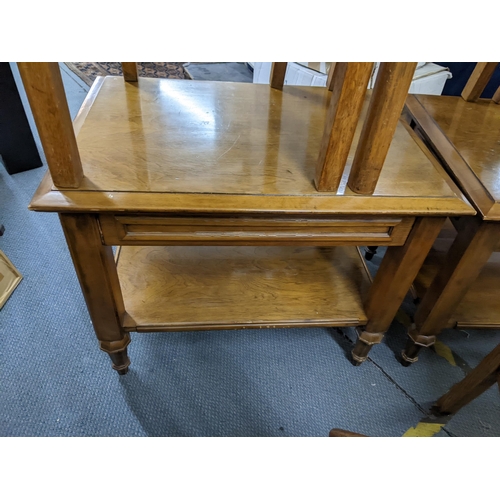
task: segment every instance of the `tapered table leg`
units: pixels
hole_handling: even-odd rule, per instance
[[[447,325],[454,311],[478,276],[482,268],[486,263],[500,240],[500,224],[482,221],[480,217],[475,217],[467,220],[466,224],[461,224],[456,238],[449,250],[442,266],[422,299],[415,316],[415,327],[409,331],[409,338],[406,346],[402,353],[404,364],[408,365],[418,360],[418,353],[422,347],[428,347],[434,344],[436,337]]]
[[[127,347],[130,342],[130,335],[122,329],[122,319],[125,312],[123,299],[116,269],[112,248],[102,245],[97,216],[89,214],[60,214],[61,222],[75,268],[96,334],[102,350],[108,353],[112,361],[112,367],[122,375],[127,373],[130,361],[127,355]]]
[[[365,306],[368,322],[365,328],[358,328],[358,340],[352,352],[353,362],[358,365],[365,361],[372,346],[381,342],[407,293],[441,228],[446,218],[442,217],[422,217],[416,219],[413,227],[404,245],[397,247],[389,247],[383,259],[370,290]]]

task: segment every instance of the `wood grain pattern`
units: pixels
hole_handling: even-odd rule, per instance
[[[474,102],[478,100],[493,74],[499,62],[478,62],[475,67],[474,70],[462,92],[461,96],[465,101]]]
[[[161,243],[171,245],[257,245],[328,246],[365,244],[398,245],[403,244],[413,224],[413,218],[398,219],[376,218],[357,219],[351,218],[341,219],[315,217],[311,219],[255,217],[233,217],[217,218],[209,215],[194,217],[179,216],[175,217],[103,215],[99,219],[104,241],[108,245],[157,245]]]
[[[272,64],[270,78],[270,87],[279,90],[283,89],[286,74],[287,66],[287,62],[273,62]]]
[[[460,231],[450,248],[438,272],[430,285],[419,306],[415,315],[416,328],[420,335],[427,336],[438,334],[441,330],[447,326],[456,308],[464,298],[467,292],[479,275],[481,270],[488,260],[500,240],[500,224],[483,222],[480,217],[472,218],[464,229]],[[474,297],[474,301],[480,300],[498,289],[498,284],[494,289],[490,289],[480,292],[479,297]],[[481,314],[485,313],[485,307],[481,306],[478,311],[465,310],[473,314]],[[491,304],[495,294],[484,305]],[[497,307],[495,304],[493,313],[495,317]]]
[[[500,328],[500,308],[498,304],[498,298],[500,294],[500,253],[493,252],[487,262],[482,267],[478,276],[468,288],[462,300],[457,302],[450,314],[450,318],[447,322],[446,327],[453,328]],[[440,233],[427,257],[414,282],[417,294],[420,298],[424,297],[432,282],[440,270],[444,267],[447,260],[447,254],[458,233],[452,227]],[[497,242],[495,250],[500,250]],[[468,218],[459,218],[463,221]]]
[[[418,218],[404,246],[388,248],[376,275],[372,287],[365,303],[365,309],[370,319],[365,329],[368,332],[385,332],[389,327],[406,295],[434,241],[437,237],[445,219],[440,217]]]
[[[99,340],[110,342],[120,341],[124,339],[124,332],[121,326],[125,310],[115,265],[112,248],[102,245],[97,216],[84,214],[61,214],[60,219],[69,249],[96,334]]]
[[[352,63],[340,62],[335,65],[331,83],[332,91],[316,168],[316,186],[318,191],[337,192],[346,164],[365,99],[368,83],[374,63]]]
[[[496,383],[500,374],[500,344],[494,350],[485,357],[477,367],[473,370],[461,381],[455,385],[444,395],[437,401],[435,408],[439,413],[446,414],[454,414],[464,406],[469,403],[480,395],[491,386]]]
[[[165,331],[324,325],[357,325],[366,323],[362,302],[370,283],[359,253],[355,247],[316,248],[269,247],[145,247],[122,247],[118,268],[127,312],[137,325],[136,331]]]
[[[397,126],[399,122],[404,105],[417,63],[391,63],[385,62],[380,65],[372,96],[356,151],[348,183],[350,189],[357,193],[370,194],[374,192]]]
[[[27,95],[40,137],[49,169],[54,183],[58,188],[75,188],[79,186],[83,177],[83,171],[67,102],[58,63],[31,63],[25,62],[18,65]]]
[[[138,72],[137,63],[135,62],[122,62],[121,65],[122,65],[122,69],[124,80],[127,82],[137,82],[138,80]]]
[[[450,197],[400,197],[340,195],[327,197],[323,196],[269,196],[209,194],[130,192],[118,192],[114,191],[102,192],[55,190],[48,172],[44,177],[29,206],[31,210],[47,212],[79,212],[168,213],[205,213],[209,210],[216,214],[279,214],[308,215],[317,214],[371,216],[374,212],[384,216],[455,215],[475,215],[475,211],[465,200],[460,192],[450,189]],[[441,177],[446,185],[447,180]]]
[[[427,139],[427,143],[446,166],[450,174],[486,220],[500,220],[500,182],[498,174],[500,170],[500,144],[498,132],[500,128],[500,108],[491,101],[481,100],[476,103],[465,102],[460,97],[446,96],[409,96],[407,102],[408,109]]]
[[[285,86],[282,92],[277,92],[265,85],[252,85],[239,83],[142,79],[140,87],[125,84],[120,77],[107,77],[77,138],[86,177],[80,189],[86,191],[197,193],[326,196],[331,197],[331,193],[318,193],[313,184],[317,157],[323,133],[327,106],[331,93],[324,88]],[[456,197],[444,180],[414,140],[411,134],[401,122],[396,131],[375,195],[391,197]],[[344,179],[337,194],[346,193]],[[355,150],[354,145],[348,158],[348,168]],[[185,144],[189,136],[189,148]]]

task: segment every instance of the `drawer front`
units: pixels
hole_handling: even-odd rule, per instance
[[[371,245],[396,246],[404,244],[415,218],[326,218],[290,218],[243,217],[171,216],[161,216],[100,214],[100,220],[103,242],[107,245],[285,245],[308,245],[319,246],[342,245]]]

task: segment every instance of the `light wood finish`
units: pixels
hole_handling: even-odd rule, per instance
[[[382,341],[384,334],[388,329],[406,295],[435,239],[438,235],[445,219],[441,217],[417,218],[411,232],[404,245],[388,248],[373,282],[364,305],[369,320],[365,328],[357,330],[359,337],[352,354],[355,361],[359,363],[365,360],[372,346]]]
[[[313,184],[314,170],[324,125],[325,109],[331,93],[322,88],[286,86],[282,92],[276,92],[263,85],[236,84],[221,82],[189,82],[170,80],[142,79],[140,88],[125,84],[120,77],[107,77],[78,135],[78,141],[85,168],[85,178],[79,191],[52,191],[48,181],[38,190],[31,205],[31,209],[62,211],[94,210],[113,211],[148,211],[275,212],[311,213],[424,215],[429,213],[468,214],[474,213],[434,159],[428,158],[426,149],[403,121],[399,124],[374,196],[355,196],[346,187],[347,171],[336,196],[317,192]],[[206,114],[205,110],[213,110],[208,136],[207,125],[193,120],[196,116],[190,110],[194,104]],[[275,116],[281,116],[281,138],[269,115],[269,108],[276,108]],[[355,151],[354,145],[348,158],[348,168]],[[191,137],[189,149],[185,147],[185,136]],[[141,109],[144,119],[137,120]],[[220,110],[209,106],[218,103]]]
[[[485,220],[500,220],[500,178],[498,174],[500,170],[500,142],[497,137],[500,129],[500,108],[490,100],[480,100],[475,103],[467,103],[459,97],[418,95],[420,96],[409,96],[407,101],[408,109],[425,136],[429,145],[442,160],[470,200],[480,212]]]
[[[489,259],[480,269],[478,277],[468,286],[464,297],[451,307],[450,318],[442,323],[449,328],[500,328],[500,309],[499,305],[500,287],[500,264],[499,241]],[[414,284],[417,295],[422,299],[440,270],[444,268],[449,258],[448,253],[457,235],[454,229],[445,233],[441,232],[434,244],[416,278]]]
[[[122,69],[124,80],[127,82],[137,82],[138,80],[138,72],[137,63],[135,62],[122,62],[121,65],[122,65]]]
[[[0,309],[1,309],[23,278],[21,274],[4,253],[0,249]]]
[[[75,188],[79,186],[83,177],[83,172],[61,76],[58,64],[45,62],[39,63],[31,63],[25,62],[18,65],[26,92],[33,114],[44,150],[47,162],[54,184],[60,188]]]
[[[361,134],[349,178],[348,185],[354,192],[364,194],[372,194],[375,190],[380,174],[393,139],[416,67],[416,63],[395,63],[383,62],[380,66],[370,104]]]
[[[402,118],[399,122],[374,196],[357,196],[345,187],[361,126],[356,129],[345,172],[337,193],[318,193],[314,186],[315,168],[329,105],[335,94],[325,88],[285,87],[281,92],[267,86],[225,82],[198,82],[141,78],[139,85],[127,83],[117,76],[98,80],[74,125],[86,175],[78,189],[55,189],[49,175],[44,177],[30,208],[59,213],[102,349],[109,353],[117,370],[126,372],[128,332],[287,326],[359,326],[385,323],[408,278],[397,270],[394,288],[388,287],[389,276],[377,285],[388,301],[368,317],[363,307],[371,280],[355,244],[375,243],[421,247],[418,237],[426,223],[413,220],[415,216],[436,217],[475,213],[434,157]],[[123,245],[116,266],[109,245]],[[366,113],[368,96],[361,109]]]
[[[485,222],[479,216],[470,220],[464,228],[458,234],[446,256],[445,261],[429,287],[420,304],[415,315],[415,325],[409,332],[409,340],[402,354],[404,360],[409,363],[415,362],[420,348],[433,345],[437,334],[448,325],[457,306],[461,302],[500,241],[500,224]],[[495,302],[494,309],[499,306]],[[491,299],[486,302],[491,304]]]
[[[275,89],[282,90],[284,85],[287,67],[287,62],[273,62],[272,64],[270,78],[270,86]]]
[[[499,87],[494,94],[492,98],[492,99],[495,103],[500,104],[500,85]]]
[[[453,224],[458,232],[453,231],[442,234],[435,243],[416,279],[414,286],[416,292],[422,299],[415,316],[415,324],[409,331],[409,339],[402,355],[406,364],[416,362],[420,348],[431,346],[442,329],[447,327],[468,328],[500,328],[500,310],[497,297],[500,290],[500,260],[498,254],[492,253],[500,248],[500,160],[500,145],[498,131],[500,127],[500,109],[492,100],[478,99],[498,63],[478,63],[462,95],[468,102],[459,97],[437,96],[410,96],[407,101],[408,111],[416,125],[416,129],[433,152],[442,162],[468,198],[479,211],[478,216],[453,218]]]
[[[447,255],[442,267],[430,286],[419,307],[415,316],[415,322],[419,334],[424,336],[435,335],[445,328],[454,309],[464,297],[468,289],[477,278],[483,266],[488,260],[500,239],[500,224],[482,222],[480,218],[474,218],[464,231],[459,232]]]
[[[356,247],[316,248],[272,247],[122,247],[118,265],[118,270],[127,312],[137,325],[131,329],[139,331],[170,331],[208,329],[330,325],[357,325],[366,323],[362,302],[371,284]]]
[[[160,244],[177,245],[270,245],[331,246],[364,244],[395,245],[403,245],[413,224],[413,218],[398,219],[370,218],[363,219],[318,217],[306,219],[287,217],[280,218],[258,217],[225,217],[215,218],[208,214],[198,217],[177,217],[100,215],[100,225],[106,245],[156,245]]]
[[[77,137],[98,94],[105,80],[105,78],[101,76],[98,76],[86,96],[73,122],[73,127],[76,138]]]
[[[346,164],[365,99],[368,83],[374,63],[364,63],[340,62],[336,64],[331,83],[332,93],[325,124],[316,170],[316,186],[318,191],[337,192]]]
[[[328,89],[328,90],[332,91],[333,89],[334,80],[333,78],[337,62],[332,62],[329,69],[328,74],[326,86]]]
[[[461,381],[455,385],[444,395],[438,400],[434,408],[435,412],[443,414],[453,414],[479,396],[497,382],[500,376],[500,344],[494,350],[485,357],[477,367],[473,370]]]
[[[462,92],[461,96],[465,101],[474,102],[478,100],[493,74],[499,62],[478,62],[475,67],[473,72]]]
[[[126,373],[128,365],[126,354],[126,347],[130,341],[129,336],[121,326],[125,313],[124,305],[115,265],[112,248],[102,245],[97,216],[92,214],[60,214],[60,220],[93,325],[102,350],[106,351],[110,355],[114,363],[114,368],[122,373]],[[121,358],[121,364],[116,364],[117,358]],[[111,356],[119,352],[121,355]]]
[[[370,321],[366,327],[367,331],[376,332],[386,331],[409,289],[440,230],[444,222],[444,218],[434,217],[436,218],[418,218],[404,246],[392,247],[388,249],[374,280],[374,284],[365,304],[366,311],[370,314],[384,305],[384,315],[379,316],[376,320]],[[394,301],[390,300],[388,296],[390,289],[397,293]],[[393,279],[397,284],[397,288],[391,287]]]

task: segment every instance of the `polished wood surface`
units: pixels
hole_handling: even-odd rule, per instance
[[[448,96],[434,96],[420,95],[413,101],[408,100],[409,108],[436,151],[443,159],[465,192],[487,220],[500,220],[500,107],[491,100],[480,100],[475,103],[469,103],[458,97]]]
[[[54,184],[60,188],[75,188],[79,186],[83,177],[83,172],[61,76],[58,63],[25,63],[18,63],[20,72],[44,150],[46,159]]]
[[[300,219],[288,217],[279,218],[255,217],[232,217],[218,218],[208,215],[197,217],[175,217],[103,215],[99,218],[104,242],[109,245],[156,245],[160,244],[177,245],[271,245],[309,246],[372,245],[403,245],[413,224],[414,218],[394,219],[372,217],[364,219],[319,217],[307,219]]]
[[[353,359],[358,363],[365,361],[372,346],[381,342],[412,284],[443,223],[445,219],[441,217],[427,217],[417,219],[404,245],[388,248],[365,301],[364,306],[369,321],[364,329],[358,329],[358,339],[352,353]]]
[[[436,413],[445,414],[453,414],[476,398],[493,385],[498,382],[500,388],[500,345],[499,345],[481,361],[479,365],[466,375],[464,379],[455,385],[444,395],[438,400],[433,409]]]
[[[112,247],[102,245],[97,215],[60,214],[60,219],[70,252],[82,289],[85,300],[99,340],[108,341],[118,341],[122,339],[124,334],[121,324],[125,310],[119,282],[114,261]]]
[[[415,324],[420,335],[426,336],[438,334],[446,325],[456,307],[465,296],[469,288],[477,278],[482,268],[486,263],[500,240],[500,224],[483,222],[479,216],[472,219],[465,229],[460,231],[450,248],[438,273],[429,287],[428,291],[423,298],[415,315]],[[491,289],[485,292],[490,293]]]
[[[141,79],[138,86],[126,84],[120,77],[106,77],[77,137],[84,164],[85,176],[80,190],[59,192],[49,188],[50,180],[37,192],[31,208],[41,210],[67,211],[88,210],[121,211],[220,211],[366,214],[371,213],[413,215],[435,213],[473,213],[461,194],[404,122],[399,123],[374,196],[356,196],[346,187],[349,165],[354,153],[352,147],[348,159],[348,165],[336,197],[329,193],[318,193],[313,185],[314,171],[322,135],[327,102],[331,93],[322,88],[286,86],[279,92],[264,85]],[[278,113],[281,121],[281,134],[274,128],[269,106]],[[186,136],[190,137],[190,147],[185,147]],[[203,122],[196,120],[205,115],[210,116]]]
[[[130,329],[140,331],[168,331],[206,329],[330,325],[344,326],[364,324],[367,320],[361,303],[371,283],[356,247],[308,248],[281,247],[122,247],[118,264],[118,273],[122,287],[126,310],[137,326]]]
[[[474,102],[478,100],[492,76],[499,62],[478,62],[464,88],[461,95],[465,101]]]
[[[500,287],[500,253],[494,251],[485,264],[480,267],[479,274],[465,291],[465,296],[452,305],[448,315],[442,322],[445,327],[470,328],[500,328],[500,309],[499,305]],[[440,234],[418,274],[415,280],[415,289],[419,297],[423,298],[437,274],[445,266],[448,259],[447,255],[456,236],[456,230],[448,229]],[[473,260],[476,265],[478,260],[474,256]],[[495,249],[498,250],[498,242]]]
[[[130,361],[127,355],[127,347],[130,342],[130,336],[122,326],[125,314],[124,304],[115,264],[112,247],[102,244],[97,216],[93,214],[60,214],[60,220],[80,284],[101,350],[108,353],[112,361],[112,367],[122,375],[127,373]]]
[[[316,177],[315,181],[318,191],[337,192],[346,164],[365,99],[368,83],[373,67],[373,63],[338,62],[335,66],[331,84],[332,92],[325,123],[316,169]]]
[[[432,247],[432,243],[437,237],[444,222],[444,218],[418,218],[404,246],[392,247],[388,249],[374,280],[374,284],[365,304],[365,308],[369,315],[380,308],[384,309],[384,314],[378,316],[376,320],[370,321],[366,328],[370,332],[378,332],[387,330],[418,272],[426,256]],[[396,295],[391,300],[387,300],[392,289]]]
[[[138,72],[137,63],[135,62],[122,62],[121,65],[122,65],[122,69],[124,80],[127,82],[137,82],[138,80]]]
[[[412,271],[425,245],[421,238],[431,240],[431,230],[444,216],[476,213],[403,117],[399,122],[374,196],[355,195],[345,186],[362,124],[356,129],[343,178],[336,193],[318,193],[313,181],[328,108],[334,94],[323,88],[285,86],[281,92],[269,86],[226,82],[181,81],[141,78],[134,84],[116,76],[97,81],[74,124],[85,175],[78,189],[55,189],[48,174],[35,194],[31,209],[59,212],[77,272],[102,349],[108,353],[120,374],[129,367],[126,352],[130,331],[166,331],[323,325],[328,326],[390,325],[389,311],[396,311],[404,289],[414,277],[401,271],[407,264]],[[371,295],[385,298],[366,316],[363,305],[372,281],[355,245],[381,242],[402,246],[403,257],[388,250],[386,268],[395,275],[377,279]],[[122,245],[116,270],[110,244]],[[383,332],[367,329],[368,341]],[[366,113],[369,97],[365,98],[361,114]]]
[[[286,74],[287,66],[287,62],[273,62],[272,64],[270,78],[270,86],[275,89],[280,90],[283,88]]]
[[[348,185],[354,192],[362,194],[372,194],[375,190],[380,174],[393,139],[396,128],[399,122],[412,80],[417,63],[383,62],[380,66],[369,106],[352,165]]]

